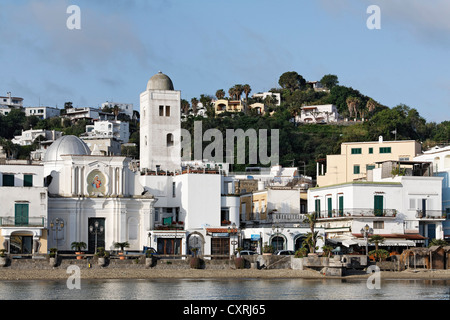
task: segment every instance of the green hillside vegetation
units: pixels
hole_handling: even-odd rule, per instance
[[[207,118],[189,115],[182,123],[182,127],[190,131],[193,138],[194,121],[202,121],[203,131],[212,128],[217,128],[225,135],[225,129],[279,129],[279,140],[280,164],[284,166],[298,165],[300,172],[315,177],[316,162],[325,160],[327,154],[338,154],[341,142],[362,141],[376,141],[381,134],[385,140],[416,140],[423,143],[424,150],[437,144],[450,142],[450,121],[444,121],[440,123],[428,122],[420,116],[416,109],[400,104],[391,108],[378,103],[375,98],[369,97],[350,87],[340,85],[336,75],[325,75],[320,81],[329,91],[315,91],[300,74],[294,71],[282,73],[278,82],[280,87],[269,90],[281,94],[281,105],[277,106],[274,98],[270,96],[263,100],[272,114],[259,115],[252,111],[231,114],[226,112],[215,117],[212,96],[204,94],[191,99],[191,104],[186,100],[182,100],[181,111],[186,115],[190,107],[196,111],[199,101],[206,109]],[[38,141],[32,146],[22,147],[12,144],[10,140],[16,135],[20,135],[22,130],[37,129],[58,130],[67,135],[71,134],[78,136],[85,132],[86,121],[82,120],[74,123],[63,117],[57,117],[41,121],[35,116],[27,117],[21,110],[12,110],[7,116],[0,115],[0,143],[10,157],[14,153],[17,158],[28,159],[30,151],[38,147]],[[355,121],[344,122],[339,124],[301,124],[291,121],[303,105],[318,105],[321,104],[335,104],[341,116]],[[218,89],[215,96],[221,99],[240,99],[243,95],[249,104],[257,101],[250,97],[251,87],[247,84],[237,84],[228,90]],[[130,121],[130,141],[139,145],[139,125],[134,121]],[[245,170],[245,165],[234,165],[232,170],[239,171]],[[139,151],[134,150],[133,156],[138,157]],[[211,142],[204,142],[205,147]],[[228,92],[229,98],[225,97]]]

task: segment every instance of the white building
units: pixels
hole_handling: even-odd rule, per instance
[[[8,164],[6,165],[0,165],[0,201],[1,205],[0,216],[0,248],[5,248],[10,254],[19,253],[28,254],[43,253],[47,253],[47,236],[48,214],[48,202],[47,189],[44,184],[43,165]]]
[[[66,114],[65,117],[70,119],[73,120],[85,119],[90,120],[103,120],[114,119],[114,115],[111,113],[103,112],[101,109],[89,107],[81,107],[77,108],[70,108],[66,110]]]
[[[176,91],[170,78],[160,72],[148,81],[146,90],[140,94],[140,164],[141,170],[166,171],[179,171],[181,162],[181,148],[180,144],[181,134],[181,122],[180,117],[181,95],[180,91]]]
[[[308,123],[323,123],[336,122],[339,120],[339,116],[336,105],[329,104],[327,105],[321,105],[305,106],[301,107],[301,113],[295,117],[295,122]]]
[[[278,106],[282,105],[281,104],[281,95],[280,93],[266,92],[260,92],[252,95],[252,98],[260,98],[263,102],[267,96],[271,96],[276,99],[275,105]]]
[[[367,181],[357,181],[310,189],[308,191],[308,212],[317,212],[319,220],[318,225],[324,227],[327,234],[327,240],[346,246],[357,244],[361,246],[366,245],[360,231],[366,224],[373,230],[373,234],[379,234],[386,238],[383,245],[399,248],[411,246],[422,246],[427,244],[432,238],[443,239],[442,216],[442,178],[428,175],[426,164],[407,161],[398,162],[384,162],[379,168],[373,169],[373,176]],[[393,168],[401,167],[402,175],[395,175]]]
[[[41,106],[39,107],[24,107],[26,116],[36,116],[41,119],[46,119],[60,116],[60,109],[52,107]]]
[[[442,178],[442,210],[444,211],[446,219],[443,223],[444,235],[444,239],[449,242],[450,238],[450,146],[445,147],[435,147],[427,151],[424,151],[423,154],[414,158],[414,161],[427,161],[431,163],[434,175]]]
[[[32,129],[24,131],[22,129],[22,134],[19,136],[15,136],[11,141],[15,144],[17,144],[23,146],[30,145],[34,142],[36,138],[41,137],[44,139],[42,140],[48,140],[52,141],[56,140],[62,136],[62,132],[53,130],[37,129]]]
[[[86,125],[86,133],[88,137],[97,138],[113,138],[122,143],[127,143],[129,140],[129,124],[128,122],[112,120],[98,120],[100,121],[95,121],[93,125]]]
[[[7,96],[0,96],[0,107],[15,108],[22,108],[23,106],[23,98],[17,97],[13,97],[11,94],[11,92],[7,92]]]
[[[102,109],[106,107],[109,108],[113,108],[116,106],[118,106],[120,110],[119,114],[120,113],[122,113],[129,116],[131,120],[133,117],[133,104],[131,103],[125,103],[111,102],[107,101],[103,103],[102,104]]]

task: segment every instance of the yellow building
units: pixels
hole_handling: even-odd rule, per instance
[[[413,140],[393,141],[384,141],[381,136],[378,142],[350,142],[341,144],[341,154],[337,155],[327,155],[326,162],[326,173],[322,172],[324,168],[320,168],[318,163],[317,170],[317,185],[320,187],[336,184],[350,182],[357,180],[366,180],[367,172],[375,168],[377,162],[392,160],[413,160],[413,158],[421,153],[421,144]]]
[[[244,101],[240,100],[234,100],[220,99],[216,101],[215,101],[214,105],[215,109],[215,114],[217,115],[224,112],[241,112],[245,111],[245,106]]]

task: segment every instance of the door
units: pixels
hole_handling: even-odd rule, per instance
[[[377,216],[382,216],[383,214],[383,196],[379,195],[375,195],[374,198],[374,215]]]
[[[181,254],[180,250],[181,246],[181,240],[180,238],[174,239],[176,238],[158,238],[157,243],[157,252],[160,254],[168,255]]]
[[[327,200],[327,205],[328,217],[332,217],[332,199],[330,196]]]
[[[427,224],[427,238],[428,238],[426,242],[427,242],[426,245],[428,245],[430,241],[431,241],[436,238],[436,224]]]
[[[338,207],[339,212],[339,216],[343,216],[344,208],[344,198],[343,196],[339,196],[339,209]]]
[[[29,207],[30,206],[26,203],[27,204],[20,203],[16,203],[15,206],[15,225],[18,226],[24,226],[28,225]]]
[[[32,247],[33,241],[32,236],[26,236],[12,235],[10,238],[10,253],[13,254],[32,254]]]
[[[88,221],[88,252],[91,253],[95,253],[96,248],[105,248],[105,232],[106,234],[105,225],[105,218],[89,218]],[[96,222],[98,222],[98,227],[94,227]],[[92,227],[92,232],[90,229],[91,225]]]
[[[284,248],[284,238],[280,236],[276,236],[272,238],[271,244],[276,252],[278,250],[283,250]]]

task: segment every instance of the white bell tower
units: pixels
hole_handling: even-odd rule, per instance
[[[181,92],[174,90],[173,84],[170,78],[164,74],[158,71],[148,82],[146,90],[140,94],[140,166],[141,170],[147,169],[157,171],[161,170],[166,171],[173,172],[181,169],[181,122],[180,118],[181,96]]]

